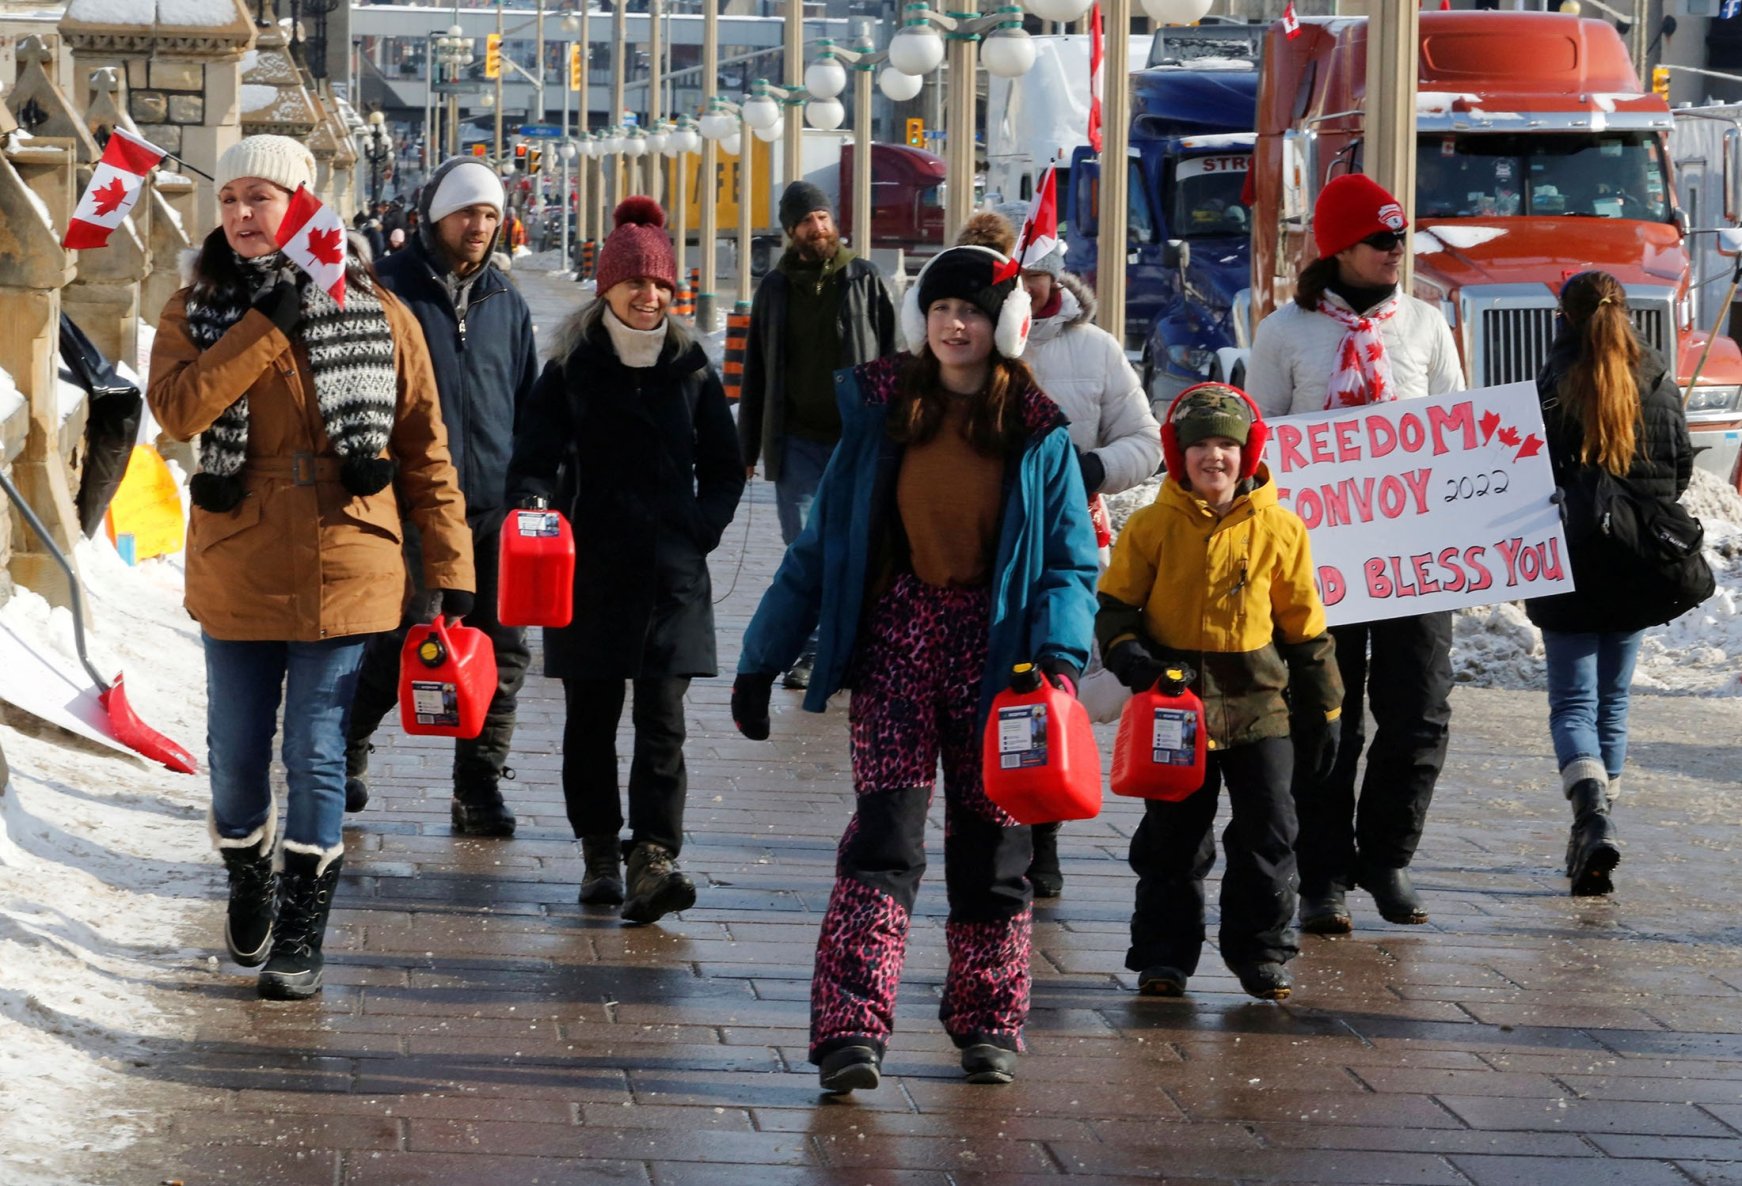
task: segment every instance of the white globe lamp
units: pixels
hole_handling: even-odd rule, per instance
[[[826,38],[819,41],[820,56],[808,66],[805,72],[805,87],[815,99],[831,99],[840,95],[846,87],[847,77],[845,69],[833,53],[833,41]]]
[[[943,61],[945,54],[944,42],[936,27],[922,16],[914,16],[915,9],[922,13],[926,11],[924,4],[909,4],[908,19],[892,39],[888,48],[888,62],[898,72],[916,76],[926,74],[936,69]]]
[[[999,14],[1015,18],[1000,23],[983,41],[980,50],[980,59],[990,74],[1000,77],[1013,78],[1026,74],[1034,64],[1036,52],[1032,38],[1021,28],[1021,10],[1015,6],[998,9]]]
[[[1081,0],[1024,0],[1028,10],[1042,20],[1058,22],[1073,22],[1081,18],[1092,5],[1092,0],[1085,2]]]
[[[893,102],[905,102],[917,97],[923,87],[924,79],[918,76],[906,74],[892,66],[886,66],[879,72],[878,85],[882,93]]]
[[[741,132],[734,130],[731,134],[721,140],[719,146],[722,153],[726,155],[735,157],[740,155],[743,146]]]
[[[810,126],[822,130],[834,130],[841,126],[845,118],[845,109],[839,100],[834,98],[811,99],[805,106],[805,117]]]
[[[1187,25],[1201,20],[1209,11],[1212,0],[1142,0],[1142,6],[1147,16],[1158,24]]]
[[[694,153],[699,149],[701,142],[701,137],[696,127],[686,118],[680,125],[679,129],[673,136],[673,143],[677,152],[681,154]]]
[[[768,129],[780,121],[782,113],[780,104],[768,94],[766,81],[758,78],[753,85],[753,93],[742,105],[742,120],[756,131]]]
[[[774,142],[780,140],[784,133],[784,118],[780,118],[770,127],[754,127],[752,131],[756,138],[764,142]]]

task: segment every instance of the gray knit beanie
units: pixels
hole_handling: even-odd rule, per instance
[[[812,211],[823,210],[833,215],[834,211],[830,199],[820,188],[808,182],[796,180],[786,187],[779,201],[779,215],[782,227],[789,235]]]

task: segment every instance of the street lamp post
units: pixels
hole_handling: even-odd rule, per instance
[[[687,157],[700,146],[701,138],[688,116],[680,116],[668,136],[664,150],[673,163],[675,234],[674,242],[677,277],[680,291],[688,289],[687,253]]]
[[[612,83],[612,108],[609,119],[613,125],[619,125],[623,119],[625,98],[626,12],[626,4],[619,0],[613,4]],[[619,201],[625,194],[624,186],[625,182],[623,153],[619,152],[614,158],[613,177],[613,199]]]
[[[457,23],[449,27],[446,34],[436,39],[437,60],[448,87],[448,155],[457,155],[459,151],[458,93],[455,89],[463,70],[474,61],[471,40],[465,36],[462,28]]]
[[[391,138],[385,126],[385,116],[379,109],[369,113],[363,139],[364,153],[370,167],[370,200],[371,206],[380,201],[382,180],[381,165],[391,152]]]
[[[713,332],[716,325],[715,295],[718,221],[715,199],[718,158],[716,138],[703,135],[701,173],[699,197],[701,221],[699,241],[701,277],[701,289],[697,301],[697,325],[704,334]],[[709,1],[703,5],[703,106],[711,113],[717,94],[718,62],[718,5]]]

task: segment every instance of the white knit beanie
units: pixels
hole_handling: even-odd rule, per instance
[[[493,169],[478,161],[469,158],[460,161],[446,172],[429,204],[428,217],[432,224],[440,221],[449,214],[473,205],[482,204],[493,206],[500,215],[505,209],[505,194],[502,184]]]
[[[253,177],[270,181],[292,192],[305,185],[312,190],[315,184],[315,160],[309,149],[297,140],[280,135],[260,134],[243,138],[224,152],[218,160],[214,178],[214,189],[220,190],[235,179]]]

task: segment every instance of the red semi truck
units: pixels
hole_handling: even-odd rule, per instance
[[[1665,102],[1641,87],[1620,37],[1608,23],[1555,13],[1444,11],[1420,15],[1417,184],[1413,205],[1414,295],[1440,307],[1451,325],[1472,387],[1534,379],[1554,334],[1555,293],[1566,276],[1588,269],[1605,270],[1624,282],[1639,333],[1675,364],[1684,384],[1694,371],[1709,328],[1694,325],[1689,287],[1688,219],[1677,200],[1668,146],[1673,120]],[[1278,22],[1266,34],[1252,170],[1254,207],[1248,316],[1236,319],[1246,331],[1293,293],[1293,277],[1316,256],[1311,227],[1312,206],[1325,181],[1344,172],[1361,172],[1366,96],[1366,19],[1302,18],[1300,35],[1290,40]],[[1730,337],[1719,337],[1699,374],[1691,427],[1704,464],[1736,483],[1735,433],[1742,425],[1742,353]]]

